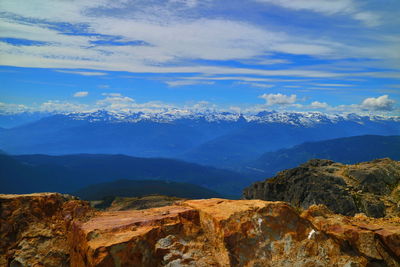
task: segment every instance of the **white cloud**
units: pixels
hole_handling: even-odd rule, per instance
[[[276,59],[270,58],[272,59],[260,59],[254,58],[256,59],[248,60],[242,60],[242,62],[248,64],[265,65],[282,64],[291,64],[292,62],[286,59]]]
[[[293,104],[296,102],[297,98],[297,96],[293,94],[289,96],[290,95],[286,95],[278,93],[279,94],[264,94],[258,97],[265,100],[267,106],[278,105],[286,105]]]
[[[286,79],[278,78],[270,77],[272,78],[256,77],[236,76],[197,76],[193,77],[182,77],[179,79],[198,80],[202,80],[223,81],[231,81],[252,82],[290,82],[307,81],[309,80],[303,79]],[[273,76],[282,76],[278,74],[280,73],[274,73],[277,74]],[[297,75],[292,75],[295,76]]]
[[[285,8],[296,10],[306,10],[327,15],[343,14],[352,16],[353,19],[358,20],[362,22],[368,26],[376,26],[380,24],[380,16],[372,12],[364,11],[360,11],[355,1],[353,0],[255,0],[261,2],[268,3],[281,6]]]
[[[88,96],[89,93],[86,91],[80,91],[73,94],[73,96],[77,98],[80,98]]]
[[[101,72],[94,72],[82,71],[78,71],[56,70],[57,72],[71,74],[75,74],[85,76],[102,76],[107,75],[107,73]]]
[[[241,82],[236,82],[235,84],[251,86],[251,87],[262,88],[270,88],[275,86],[271,84],[266,84],[258,82],[253,82],[239,81]]]
[[[2,113],[9,114],[20,113],[24,112],[29,111],[29,107],[25,105],[21,104],[16,104],[6,103],[0,102],[0,114],[4,114]]]
[[[132,98],[120,95],[121,94],[114,94],[110,95],[108,94],[105,99],[100,100],[96,102],[96,106],[102,109],[105,109],[115,111],[127,110],[132,108],[135,107],[135,100]]]
[[[177,80],[175,81],[166,81],[165,83],[170,87],[186,86],[191,85],[210,85],[216,83],[212,81],[205,81],[187,80]]]
[[[331,14],[347,12],[351,11],[354,9],[352,0],[256,0],[259,2],[264,2],[282,6],[283,7],[296,10],[310,10],[315,12],[327,14]]]
[[[321,109],[325,109],[329,107],[329,105],[325,102],[324,102],[315,101],[311,103],[310,106],[312,108]]]
[[[153,101],[142,103],[137,103],[134,99],[130,97],[124,96],[118,93],[104,93],[105,98],[100,100],[95,103],[94,108],[97,109],[104,109],[109,111],[120,112],[148,112],[150,113],[159,112],[169,108],[173,108],[174,106],[161,102],[157,101]]]
[[[390,99],[388,95],[383,95],[376,98],[372,98],[374,97],[364,99],[361,105],[362,110],[363,109],[369,110],[384,111],[390,111],[394,109],[395,100]]]
[[[73,46],[82,45],[89,45],[89,41],[93,39],[92,37],[88,37],[72,35],[68,35],[62,34],[56,30],[50,29],[44,25],[22,22],[17,21],[8,19],[0,18],[0,37],[5,38],[10,38],[23,39],[48,43],[47,45],[51,45],[60,44]]]
[[[187,66],[174,64],[174,63],[192,59],[215,60],[238,60],[253,59],[271,52],[278,52],[324,56],[332,54],[337,48],[337,44],[314,38],[311,43],[308,37],[294,36],[280,31],[276,31],[249,23],[227,19],[213,19],[204,17],[185,19],[174,14],[173,9],[167,11],[168,15],[155,16],[152,8],[140,5],[123,18],[111,13],[112,8],[121,7],[129,3],[125,1],[112,2],[107,0],[97,1],[62,1],[34,0],[25,2],[17,1],[6,1],[3,7],[5,11],[25,17],[54,22],[60,22],[86,25],[85,30],[94,35],[81,36],[66,34],[44,23],[38,24],[9,18],[0,23],[3,28],[0,32],[5,37],[19,38],[46,42],[46,45],[18,46],[2,43],[0,49],[3,64],[24,67],[77,68],[140,72],[173,73],[180,72],[185,73],[228,74],[286,75],[313,77],[336,75],[319,71],[285,70],[270,71],[229,67]],[[101,39],[101,35],[119,36],[122,41],[140,40],[150,45],[127,46],[121,45],[92,45],[91,42]],[[104,75],[99,72],[61,71],[83,75]],[[287,63],[281,59],[272,59],[260,64],[274,64]],[[103,15],[92,15],[93,8],[101,8],[105,10]],[[184,1],[188,6],[197,5],[198,1]],[[172,63],[177,67],[170,67],[164,63]]]
[[[92,69],[96,70],[100,69],[114,71],[126,71],[140,73],[200,73],[210,75],[224,74],[227,75],[251,75],[274,76],[314,77],[336,77],[345,76],[345,74],[315,70],[288,69],[280,70],[268,70],[249,68],[238,68],[218,66],[208,66],[204,65],[190,66],[159,66],[147,63],[142,54],[143,61],[140,61],[140,54],[137,58],[135,53],[119,53],[117,48],[110,48],[105,55],[96,50],[85,50],[84,48],[74,47],[38,46],[32,46],[24,47],[11,45],[0,42],[0,56],[3,64],[12,66],[25,67],[48,68],[67,68]],[[162,60],[164,56],[157,57],[156,54],[151,55],[156,59]]]
[[[217,110],[218,108],[218,106],[214,104],[207,101],[199,101],[197,102],[185,105],[183,108],[189,110],[194,110],[199,112],[211,110]]]
[[[328,55],[333,54],[334,50],[330,47],[326,45],[320,44],[320,45],[313,43],[315,44],[299,43],[281,42],[283,43],[277,43],[273,45],[272,44],[272,49],[278,52],[280,52],[299,55],[309,55],[313,56],[324,55]]]
[[[372,27],[377,26],[381,24],[380,18],[378,15],[371,12],[358,12],[353,15],[355,19],[361,21],[368,26]]]
[[[118,97],[123,96],[119,93],[102,93],[103,96]]]
[[[89,108],[87,105],[81,104],[77,104],[68,102],[64,102],[56,100],[50,100],[41,104],[38,108],[33,108],[38,111],[47,112],[74,112],[87,110]]]
[[[333,84],[325,83],[312,83],[313,86],[331,87],[350,87],[354,86],[350,84],[335,84],[331,83]]]
[[[173,3],[182,4],[187,7],[190,8],[196,7],[199,3],[199,1],[197,0],[169,0],[169,3]]]
[[[44,42],[44,45],[14,45],[0,41],[0,52],[1,64],[8,66],[71,69],[59,71],[66,73],[89,76],[108,75],[98,70],[135,72],[140,73],[189,73],[193,75],[241,75],[244,81],[262,82],[267,77],[285,76],[290,77],[329,78],[351,76],[391,77],[399,78],[398,72],[391,71],[379,72],[347,72],[335,69],[328,69],[327,65],[298,68],[298,65],[267,68],[259,65],[292,63],[284,59],[275,58],[274,53],[304,54],[326,59],[360,58],[372,59],[376,62],[391,61],[390,66],[399,62],[398,38],[394,37],[392,32],[368,32],[367,36],[353,25],[342,26],[342,19],[346,16],[362,22],[370,26],[376,26],[381,22],[381,18],[374,10],[370,11],[364,9],[353,0],[258,0],[293,10],[310,11],[330,16],[339,15],[334,25],[330,23],[322,36],[320,27],[301,28],[296,22],[287,27],[264,21],[257,25],[258,20],[246,15],[235,18],[233,13],[226,12],[227,16],[209,14],[200,9],[214,1],[186,0],[154,1],[98,0],[71,0],[65,1],[43,0],[9,0],[1,3],[5,15],[0,20],[0,37],[13,38]],[[146,45],[118,45],[94,44],[93,41],[104,41],[108,36],[116,37],[120,43],[138,41]],[[247,63],[252,67],[239,67],[235,64],[222,66],[206,60],[216,61],[233,60]],[[194,85],[181,80],[166,82],[171,86]],[[332,34],[331,27],[336,33],[339,26],[346,38],[338,38],[341,34]],[[230,77],[213,77],[201,81],[225,80]],[[69,30],[82,34],[68,34]],[[72,69],[87,69],[91,72]],[[352,30],[354,34],[346,34]],[[296,57],[290,58],[296,61]]]

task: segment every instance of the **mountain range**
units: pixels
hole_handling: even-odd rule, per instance
[[[44,154],[57,155],[82,153],[105,154],[124,154],[139,157],[157,157],[174,158],[208,165],[233,169],[240,165],[258,158],[265,153],[291,147],[306,142],[318,141],[336,138],[370,134],[377,135],[400,135],[400,117],[362,116],[353,114],[343,115],[329,115],[317,112],[262,112],[255,114],[242,114],[223,112],[193,112],[177,110],[167,110],[161,113],[123,112],[112,112],[100,110],[94,112],[61,114],[53,115],[19,126],[0,130],[0,148],[12,154]]]
[[[42,118],[50,116],[55,114],[48,112],[24,112],[13,114],[12,112],[11,114],[5,113],[0,112],[0,130],[3,128],[10,128],[18,126],[36,121]]]
[[[311,159],[326,159],[331,160],[345,164],[352,164],[382,158],[388,157],[394,160],[400,160],[400,136],[388,136],[366,135],[364,136],[357,136],[333,139],[315,142],[308,142],[285,149],[265,153],[258,159],[243,165],[241,171],[255,177],[269,177],[273,176],[278,172],[286,169],[293,168]]]
[[[204,193],[206,188],[217,192],[224,197],[234,197],[238,198],[243,187],[254,181],[238,173],[176,160],[156,158],[140,158],[121,155],[103,155],[87,154],[56,156],[42,155],[26,155],[12,156],[0,153],[0,193],[15,193],[52,192],[72,193],[90,185],[124,179],[129,180],[153,180],[169,182],[189,183],[203,188]],[[175,184],[169,184],[172,188]]]

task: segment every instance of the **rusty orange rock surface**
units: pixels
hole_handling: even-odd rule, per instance
[[[138,266],[150,267],[165,266],[247,266],[399,266],[400,250],[400,218],[375,219],[360,215],[349,217],[334,214],[323,206],[313,206],[301,213],[285,202],[272,202],[257,200],[241,200],[209,199],[184,201],[171,206],[141,210],[113,211],[101,212],[91,210],[85,202],[58,194],[35,194],[31,195],[0,195],[1,211],[1,258],[0,266],[53,266]]]
[[[89,206],[84,202],[77,200],[72,196],[55,193],[37,193],[39,194],[15,195],[0,195],[0,266],[52,266],[56,267],[69,266],[70,245],[67,239],[67,232],[71,221],[75,218],[83,218],[91,213]]]

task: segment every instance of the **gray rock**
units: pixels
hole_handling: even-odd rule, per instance
[[[243,198],[248,199],[260,199],[272,201],[286,201],[297,207],[305,209],[314,204],[323,204],[336,213],[352,216],[361,212],[371,217],[385,217],[387,208],[384,204],[384,199],[387,199],[394,203],[399,202],[393,196],[392,192],[396,189],[400,181],[400,162],[395,161],[388,159],[384,159],[352,165],[345,165],[328,160],[313,159],[303,164],[296,168],[290,169],[280,172],[274,177],[261,182],[255,183],[243,191]],[[394,208],[390,211],[398,210]]]

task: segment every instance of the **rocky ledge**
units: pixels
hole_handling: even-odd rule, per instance
[[[38,267],[45,266],[69,266],[70,250],[70,246],[67,239],[68,235],[68,230],[72,221],[78,219],[83,220],[93,213],[87,203],[79,200],[72,196],[55,193],[37,193],[39,194],[16,195],[4,195],[0,194],[0,266],[9,266],[13,267],[32,266]]]
[[[369,216],[374,217],[396,217],[400,216],[400,162],[386,158],[352,165],[339,164],[329,160],[321,160],[317,159],[311,160],[303,164],[298,167],[280,172],[274,177],[261,182],[255,183],[244,190],[243,195],[244,199],[260,199],[272,201],[285,201],[290,203],[294,206],[306,209],[314,204],[323,204],[336,213],[353,216],[357,213],[364,213]]]
[[[212,199],[184,201],[170,206],[141,210],[113,211],[94,211],[84,202],[65,195],[48,193],[28,195],[0,195],[1,212],[0,247],[0,266],[167,266],[335,266],[400,266],[400,218],[386,218],[376,219],[360,215],[351,217],[334,214],[323,205],[313,206],[302,212],[283,202],[273,202],[258,200],[236,200]]]

